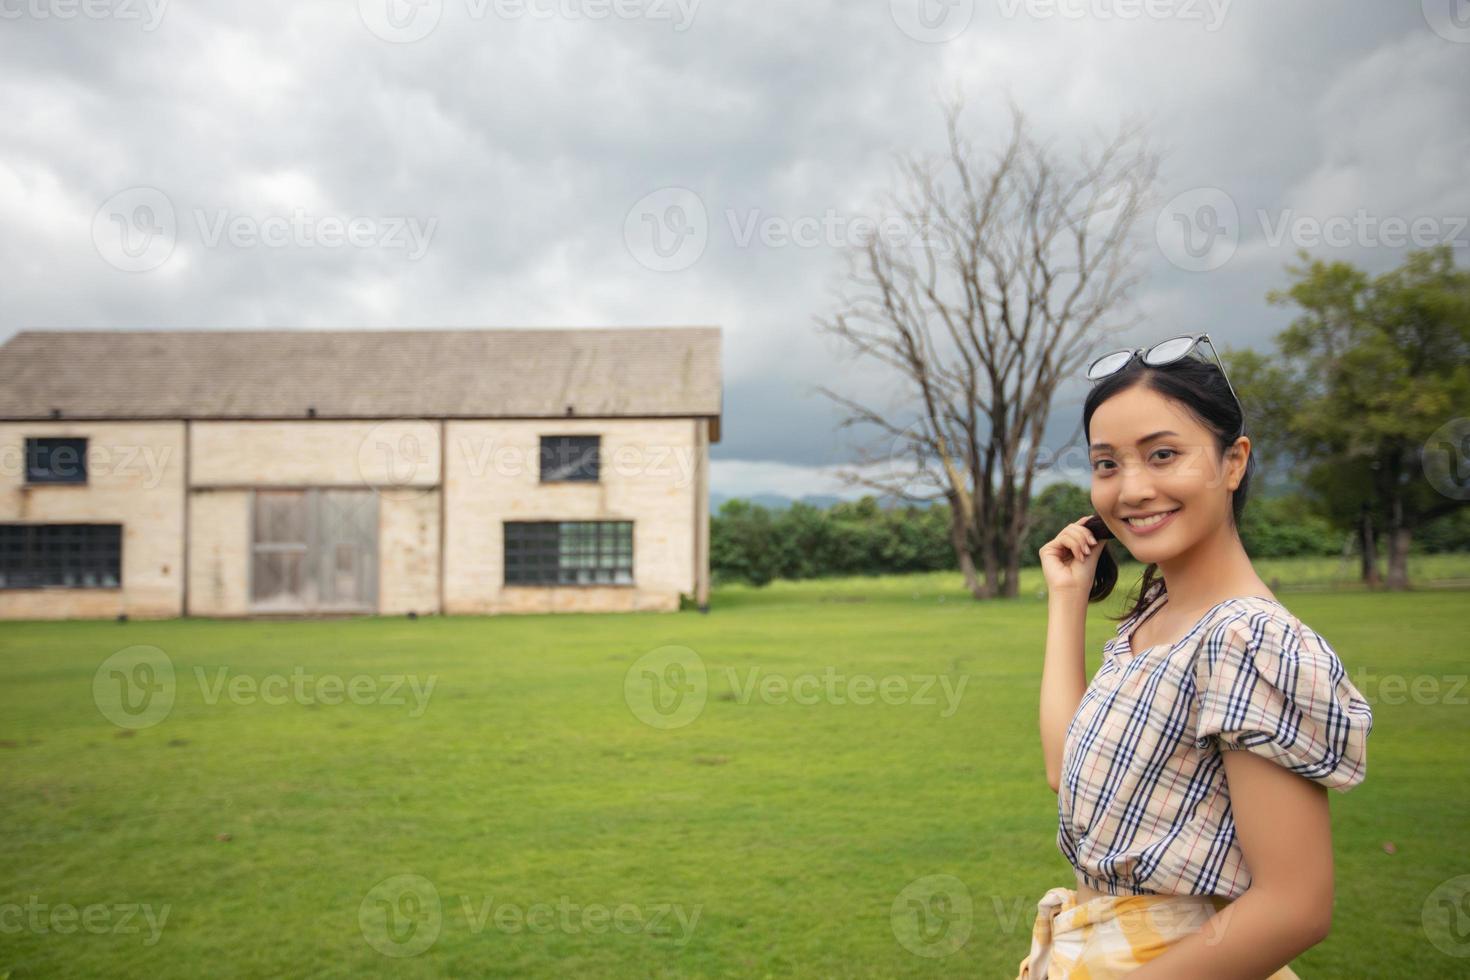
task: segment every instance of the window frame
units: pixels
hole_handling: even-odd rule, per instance
[[[85,436],[27,436],[24,440],[25,484],[29,486],[80,485],[84,486],[90,484],[87,463],[89,439]],[[32,465],[38,456],[41,443],[62,444],[80,444],[80,452],[77,463],[78,473],[70,476],[58,476],[53,469],[42,470]],[[59,445],[48,446],[51,452],[63,447]],[[50,456],[48,452],[47,459],[49,468]]]
[[[28,522],[4,521],[0,524],[0,591],[64,589],[120,591],[124,585],[124,524],[112,522]],[[60,581],[37,582],[31,581],[20,584],[10,584],[9,579],[8,555],[4,548],[5,542],[3,536],[13,528],[29,530],[23,543],[27,558],[35,553],[37,541],[41,535],[40,529],[45,528],[112,530],[116,536],[115,546],[110,542],[83,542],[91,552],[87,557],[95,560],[99,551],[108,562],[115,558],[115,571],[112,567],[87,569],[80,566],[71,572],[78,576],[92,575],[103,578],[111,577],[114,581],[89,584],[82,582],[70,584]],[[60,569],[59,575],[66,574],[66,569],[53,558],[53,567]]]
[[[502,588],[636,588],[635,522],[630,519],[608,519],[538,520],[502,520]],[[571,543],[584,545],[583,552],[569,557],[591,559],[591,566],[565,565],[567,540],[565,534],[568,525],[581,529],[592,529],[591,551],[585,551],[587,530],[579,530],[585,540]],[[582,571],[601,572],[603,559],[614,559],[610,568],[613,578],[625,571],[627,578],[622,581],[566,581],[564,576]],[[548,557],[555,561],[555,579],[543,577],[527,578],[524,569],[529,564],[534,574],[538,563],[543,570],[548,567]],[[535,529],[530,539],[513,540],[512,528]],[[622,546],[621,534],[626,534],[626,555]],[[549,554],[536,554],[536,545]],[[544,540],[533,540],[537,534]]]
[[[573,433],[567,434],[540,435],[538,443],[538,479],[541,484],[560,484],[564,483],[587,484],[596,484],[601,482],[601,463],[602,457],[601,434]],[[593,452],[592,462],[593,470],[590,476],[547,476],[548,444],[548,440],[566,440],[591,441]]]

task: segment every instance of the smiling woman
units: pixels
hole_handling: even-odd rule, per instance
[[[1076,888],[1052,888],[1039,903],[1031,950],[1021,965],[1021,978],[1115,975],[1294,977],[1288,961],[1325,937],[1331,921],[1333,867],[1326,787],[1348,791],[1366,777],[1366,743],[1373,715],[1328,642],[1291,615],[1255,572],[1238,533],[1254,463],[1242,407],[1220,365],[1192,355],[1203,336],[1100,357],[1083,413],[1092,467],[1091,501],[1096,511],[1064,529],[1039,552],[1048,587],[1049,621],[1039,709],[1048,782],[1058,794],[1058,846],[1076,871]],[[1087,604],[1110,596],[1119,572],[1104,539],[1115,538],[1147,568],[1093,681],[1085,681],[1083,634]],[[1114,943],[1120,928],[1131,941]]]

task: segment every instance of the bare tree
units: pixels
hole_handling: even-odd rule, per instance
[[[837,291],[837,313],[816,321],[859,357],[871,358],[893,369],[906,410],[902,418],[820,386],[818,390],[851,410],[838,428],[866,423],[878,427],[889,451],[861,450],[858,466],[840,471],[845,483],[878,489],[887,498],[949,502],[952,543],[967,585],[975,597],[1016,596],[1032,486],[1054,393],[1062,381],[1078,375],[1105,338],[1132,325],[1114,319],[1140,277],[1131,271],[1138,247],[1131,230],[1151,199],[1159,162],[1130,123],[1095,153],[1083,147],[1074,165],[1062,166],[1048,147],[1030,139],[1022,111],[1011,101],[1012,130],[1008,144],[990,161],[981,159],[960,128],[963,100],[957,95],[941,102],[947,126],[948,151],[933,155],[899,155],[896,188],[882,195],[880,228],[917,230],[921,237],[874,233],[848,247],[847,276]],[[887,466],[887,473],[871,472],[874,462]]]

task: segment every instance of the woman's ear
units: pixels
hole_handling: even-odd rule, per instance
[[[1236,490],[1243,479],[1248,465],[1250,452],[1252,448],[1249,436],[1241,435],[1229,449],[1228,460],[1227,486],[1232,493]]]

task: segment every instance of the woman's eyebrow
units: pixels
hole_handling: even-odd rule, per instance
[[[1170,430],[1161,430],[1139,439],[1136,444],[1141,445],[1157,438],[1164,436],[1176,436],[1179,434]],[[1108,450],[1115,448],[1109,443],[1101,442],[1091,444],[1091,450],[1109,449]]]

